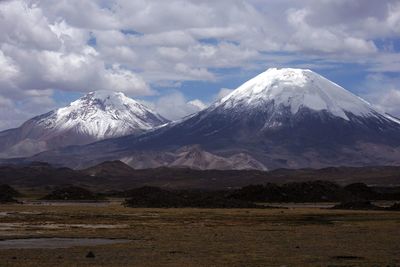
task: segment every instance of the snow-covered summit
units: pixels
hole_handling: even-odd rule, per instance
[[[71,130],[93,137],[98,140],[110,137],[116,137],[140,131],[151,129],[167,122],[167,120],[158,114],[142,104],[130,98],[119,92],[105,91],[95,91],[87,94],[65,107],[41,116],[37,123],[52,131],[62,132]]]
[[[324,110],[337,117],[349,120],[348,114],[351,113],[357,116],[368,116],[378,113],[369,103],[358,97],[335,83],[312,71],[307,69],[303,69],[283,68],[279,69],[275,68],[271,68],[246,82],[230,94],[220,100],[216,105],[229,109],[241,106],[250,108],[260,106],[273,105],[275,110],[282,108],[290,108],[291,113],[296,114],[302,106],[317,111]]]

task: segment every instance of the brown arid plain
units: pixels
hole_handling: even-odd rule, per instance
[[[0,206],[0,266],[189,266],[400,266],[400,212],[376,211],[351,211],[331,210],[315,205],[296,205],[288,208],[268,209],[196,209],[192,208],[170,209],[148,209],[123,207],[120,202],[115,200],[108,203],[67,204],[63,203],[48,203],[8,204]],[[125,239],[127,242],[92,246],[76,246],[65,248],[41,248],[35,247],[22,249],[2,247],[1,242],[11,239],[42,238],[56,238],[98,238]]]

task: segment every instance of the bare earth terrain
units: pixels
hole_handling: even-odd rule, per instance
[[[117,201],[106,204],[83,204],[78,205],[54,204],[50,205],[24,204],[0,205],[0,266],[400,266],[400,213],[383,211],[346,211],[322,209],[318,207],[296,205],[286,209],[139,209],[122,207]],[[59,248],[42,248],[47,239],[28,240],[24,242],[14,241],[12,248],[5,243],[10,239],[43,238],[55,238],[59,239],[50,239],[51,245]],[[107,238],[105,239],[82,239],[81,243],[73,238]],[[25,244],[25,249],[17,249],[19,243]],[[26,248],[27,243],[33,244],[31,248]]]

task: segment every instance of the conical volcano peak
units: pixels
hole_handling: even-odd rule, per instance
[[[247,108],[263,107],[268,106],[274,110],[280,110],[288,107],[293,114],[297,113],[301,108],[307,108],[316,111],[320,111],[324,110],[335,116],[348,120],[348,112],[358,116],[367,116],[376,112],[370,104],[335,83],[316,73],[307,69],[281,68],[283,69],[271,68],[246,82],[230,94],[221,100],[217,105],[221,105],[226,108],[242,107]]]

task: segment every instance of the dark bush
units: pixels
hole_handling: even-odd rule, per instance
[[[155,187],[149,187],[148,186],[126,191],[127,198],[124,204],[129,207],[167,208],[181,208],[185,207],[202,208],[263,208],[259,206],[250,202],[228,198],[224,192],[187,191],[171,191],[162,189]]]
[[[367,186],[366,184],[362,183],[354,183],[344,187],[344,191],[345,190],[351,194],[359,199],[368,200],[372,200],[377,199],[379,198],[379,194],[373,190],[373,188]]]
[[[18,191],[11,187],[11,186],[3,184],[4,185],[0,185],[0,203],[14,203],[19,202],[14,198],[21,195]]]
[[[350,202],[344,202],[336,205],[331,209],[337,209],[356,210],[383,210],[384,208],[376,206],[369,201],[354,201]]]
[[[269,183],[265,185],[252,185],[246,186],[238,190],[234,191],[231,195],[232,198],[237,199],[256,202],[280,201],[284,201],[286,198],[285,194],[279,186],[275,184]]]
[[[42,198],[44,200],[101,200],[105,198],[103,197],[98,195],[86,189],[80,187],[74,186],[68,186],[66,187],[58,188],[54,190],[54,191]]]
[[[355,197],[338,185],[334,183],[326,181],[311,181],[309,182],[298,182],[288,183],[281,186],[269,183],[265,185],[257,185],[247,186],[234,191],[231,195],[232,198],[250,201],[261,202],[319,202],[332,201],[351,200]]]

